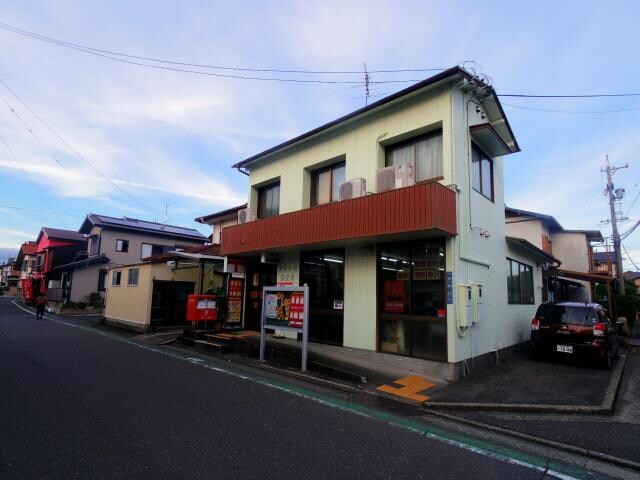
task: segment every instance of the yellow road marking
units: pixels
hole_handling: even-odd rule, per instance
[[[419,395],[418,393],[431,388],[436,385],[425,378],[417,375],[413,375],[392,381],[394,384],[401,385],[401,387],[397,387],[390,385],[382,385],[377,388],[378,391],[398,396],[404,398],[420,402],[427,401],[430,397],[423,395]]]

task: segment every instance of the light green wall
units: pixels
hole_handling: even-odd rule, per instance
[[[376,322],[377,317],[376,310],[377,303],[376,282],[376,249],[371,243],[359,246],[347,247],[345,251],[345,287],[344,310],[344,346],[363,349],[376,350],[376,333],[377,329]]]

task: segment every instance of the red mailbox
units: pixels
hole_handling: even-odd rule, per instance
[[[218,313],[216,297],[215,295],[195,295],[193,294],[188,296],[187,307],[187,321],[195,322],[212,321],[218,321]]]

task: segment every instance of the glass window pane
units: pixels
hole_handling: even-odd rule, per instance
[[[420,181],[443,176],[442,141],[442,135],[439,135],[420,140],[416,144],[416,179]]]
[[[521,289],[520,285],[519,264],[513,260],[511,263],[512,291],[512,303],[521,303]]]
[[[333,168],[332,177],[332,196],[331,201],[339,201],[339,184],[345,181],[345,164],[343,163],[338,165]]]
[[[315,204],[318,205],[328,203],[331,201],[331,170],[325,170],[316,174],[316,184],[315,189],[316,195]]]
[[[272,193],[271,214],[274,215],[278,215],[279,213],[279,207],[280,189],[280,185],[279,183],[273,187],[271,188]]]
[[[437,317],[439,311],[445,309],[444,275],[445,259],[443,245],[422,243],[413,246],[411,262],[412,264],[411,313],[414,315],[425,315]]]
[[[409,314],[410,288],[410,284],[409,280],[410,272],[410,262],[409,249],[406,247],[391,247],[381,251],[381,262],[383,289],[382,310],[384,313]]]
[[[414,144],[409,144],[409,145],[390,147],[387,152],[387,156],[386,161],[387,166],[398,165],[404,163],[415,163],[414,158]]]
[[[480,167],[481,159],[480,152],[475,145],[472,145],[472,185],[475,190],[479,192],[481,191],[481,176]]]
[[[484,157],[481,163],[482,171],[482,194],[489,199],[493,199],[492,171],[492,161]]]

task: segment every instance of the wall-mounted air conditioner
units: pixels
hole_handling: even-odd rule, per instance
[[[414,164],[410,163],[403,163],[395,166],[395,188],[401,188],[411,186],[415,184],[415,168]]]
[[[396,175],[396,166],[391,166],[378,169],[376,173],[376,192],[379,193],[395,189]]]
[[[249,222],[256,220],[256,213],[255,209],[251,208],[244,208],[246,209],[239,210],[238,213],[238,223],[241,224]]]
[[[366,195],[366,180],[362,177],[350,180],[341,183],[339,187],[339,197],[340,201],[359,197]]]

